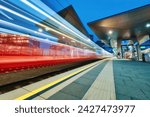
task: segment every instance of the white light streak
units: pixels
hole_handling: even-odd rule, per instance
[[[58,21],[54,18],[49,15],[34,5],[29,2],[30,1],[25,0],[21,0],[21,1],[35,10],[39,12],[44,15],[58,24],[70,31],[75,34],[81,38],[85,40],[85,38],[81,36],[66,26],[60,22]]]
[[[49,27],[34,20],[23,15],[12,10],[7,8],[4,6],[0,5],[0,8],[9,12],[22,18],[31,22],[40,26],[44,28],[48,28],[50,30],[56,33],[64,36],[79,42],[80,43],[81,43],[91,48],[92,48],[92,47],[80,41],[76,40],[73,38],[67,35],[53,29]]]
[[[40,33],[36,31],[26,28],[22,26],[17,25],[12,23],[1,20],[0,21],[1,24],[11,26],[9,27],[14,27],[23,31],[24,29],[24,31],[28,31],[32,33],[36,33],[41,36],[45,36],[44,37],[56,40],[59,40],[55,37],[46,35],[47,34]]]

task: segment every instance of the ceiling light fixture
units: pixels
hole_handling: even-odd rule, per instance
[[[147,23],[146,26],[148,29],[150,27],[150,23]]]
[[[114,32],[110,30],[108,33],[111,34]]]

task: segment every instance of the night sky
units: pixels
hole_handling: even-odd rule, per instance
[[[87,25],[87,23],[95,20],[110,16],[116,14],[126,11],[136,8],[146,5],[150,4],[150,0],[56,0],[52,0],[60,4],[60,7],[64,7],[71,4],[73,6],[87,30],[90,34],[94,34]],[[51,0],[41,0],[44,1],[45,3],[52,2]],[[95,36],[95,40],[97,40],[96,38]]]

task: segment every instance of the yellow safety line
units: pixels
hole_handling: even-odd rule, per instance
[[[93,65],[90,65],[82,69],[72,73],[57,80],[55,80],[55,81],[41,87],[32,91],[17,98],[14,100],[24,100],[42,91],[56,84],[60,83],[60,82],[69,78],[79,73],[80,72],[81,72],[91,67],[96,65],[97,63]]]

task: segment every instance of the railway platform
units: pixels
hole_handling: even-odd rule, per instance
[[[149,63],[147,63],[135,61],[116,59],[105,59],[103,60],[97,61],[68,71],[48,78],[16,89],[0,95],[0,100],[126,100],[124,99],[131,100],[149,100],[150,98],[150,73],[149,71],[150,67]]]

